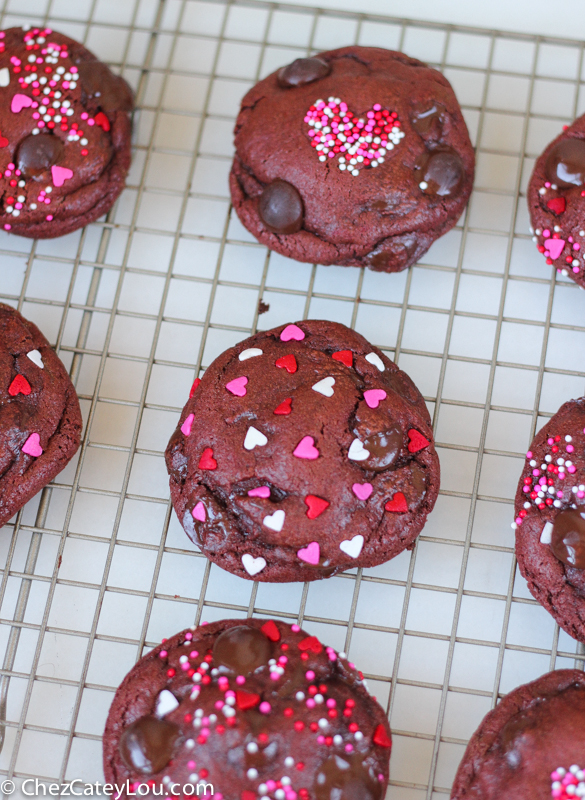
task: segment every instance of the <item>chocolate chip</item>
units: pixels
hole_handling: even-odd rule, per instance
[[[442,149],[428,152],[422,156],[415,167],[415,177],[424,193],[428,195],[437,195],[443,197],[452,196],[460,190],[465,174],[463,163],[459,155],[453,149]]]
[[[363,466],[377,472],[387,469],[393,465],[400,452],[403,442],[403,430],[398,424],[387,430],[374,434],[364,439],[363,444],[364,448],[369,451],[370,455],[363,463]]]
[[[64,145],[60,138],[51,134],[41,134],[35,135],[31,134],[22,140],[18,148],[16,159],[17,166],[25,178],[31,177],[35,178],[42,175],[58,162],[64,150]]]
[[[277,75],[278,84],[283,88],[289,88],[301,86],[315,81],[327,76],[331,71],[331,64],[317,57],[310,58],[301,58],[297,59],[290,64],[280,69]]]
[[[573,138],[568,138],[560,140],[553,148],[547,158],[545,168],[546,175],[549,181],[561,188],[569,188],[573,186],[581,186],[585,181],[585,140]]]
[[[289,234],[298,232],[303,225],[304,213],[302,198],[296,188],[284,180],[276,179],[264,189],[259,199],[258,212],[261,219],[268,229],[279,234]]]
[[[214,663],[218,666],[224,666],[240,675],[246,676],[267,663],[271,655],[272,649],[270,642],[264,634],[258,629],[244,625],[230,628],[219,635],[214,645],[213,652]]]
[[[81,85],[85,95],[93,100],[106,112],[123,111],[130,112],[133,107],[133,95],[131,89],[123,78],[114,74],[105,63],[97,61],[82,61],[78,64],[78,68]]]
[[[582,512],[578,510],[568,509],[559,513],[554,521],[551,537],[551,549],[555,556],[564,563],[578,569],[585,569],[585,519]]]
[[[435,140],[441,138],[443,121],[446,111],[446,109],[440,104],[436,102],[426,106],[418,106],[413,109],[412,122],[413,127],[423,138]]]
[[[172,757],[175,744],[181,733],[179,727],[174,723],[151,716],[144,716],[125,728],[120,738],[119,749],[121,757],[128,768],[149,775],[158,773],[166,766]]]

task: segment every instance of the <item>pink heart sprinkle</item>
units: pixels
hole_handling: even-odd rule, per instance
[[[192,511],[192,516],[197,520],[201,522],[205,522],[206,518],[206,510],[204,505],[200,500],[195,506]]]
[[[32,433],[28,438],[22,448],[22,452],[26,453],[34,457],[39,457],[43,453],[43,449],[40,445],[40,437],[38,433]]]
[[[266,499],[270,497],[270,488],[267,486],[261,486],[248,491],[248,496],[253,497],[260,497]]]
[[[312,565],[316,565],[319,563],[320,553],[320,548],[318,542],[312,542],[305,548],[301,548],[297,553],[298,558],[303,561]]]
[[[181,431],[185,436],[189,436],[191,432],[192,425],[194,420],[194,414],[192,413],[186,418],[181,427]]]
[[[372,493],[373,489],[372,484],[368,483],[363,484],[355,483],[351,486],[354,493],[360,500],[365,501],[369,498]]]
[[[319,458],[319,452],[314,445],[314,439],[310,436],[304,436],[301,440],[293,452],[293,455],[299,458],[313,460]]]
[[[292,340],[301,341],[305,338],[305,334],[297,325],[293,324],[288,324],[281,333],[280,339],[285,342]]]
[[[54,187],[59,187],[63,185],[65,181],[71,179],[73,176],[73,171],[65,167],[63,167],[56,165],[52,165],[51,169]]]
[[[234,395],[240,397],[246,396],[247,391],[245,387],[248,382],[248,378],[245,376],[241,376],[231,381],[226,384],[226,389]]]
[[[364,391],[364,398],[367,404],[370,408],[374,409],[378,407],[379,403],[387,397],[387,393],[383,390],[379,389],[372,389]]]
[[[544,246],[548,249],[549,253],[551,259],[556,260],[562,253],[566,243],[565,240],[559,239],[554,239],[550,238],[544,240]]]
[[[27,96],[23,94],[15,94],[12,99],[11,106],[11,111],[14,113],[18,113],[24,108],[33,106],[33,100]]]

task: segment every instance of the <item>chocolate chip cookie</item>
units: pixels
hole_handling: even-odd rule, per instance
[[[65,467],[78,449],[82,424],[78,398],[64,366],[38,328],[9,306],[0,303],[0,525],[6,523],[20,508]]]
[[[95,220],[108,211],[124,187],[130,161],[131,111],[133,107],[133,96],[129,86],[81,44],[66,36],[46,28],[11,28],[0,32],[0,225],[5,231],[33,238],[51,238],[69,233]]]
[[[447,79],[420,61],[394,51],[356,46],[325,52],[311,58],[297,60],[261,81],[244,96],[235,129],[235,156],[230,177],[232,203],[242,223],[263,245],[298,261],[354,266],[389,272],[403,270],[423,255],[434,241],[454,226],[468,202],[474,175],[474,153],[460,107]]]
[[[194,387],[166,451],[173,505],[188,535],[214,563],[240,576],[265,581],[316,580],[353,567],[378,565],[412,546],[436,500],[439,487],[439,466],[429,416],[423,398],[407,375],[361,336],[337,322],[307,320],[254,335],[217,357]]]
[[[363,677],[346,659],[297,626],[271,620],[250,619],[222,621],[183,632],[164,642],[139,661],[122,682],[111,706],[103,738],[105,779],[109,783],[130,788],[122,797],[147,795],[149,785],[155,795],[175,792],[177,796],[210,795],[228,800],[257,800],[260,796],[280,800],[383,799],[387,785],[391,740],[387,716],[364,686]]]

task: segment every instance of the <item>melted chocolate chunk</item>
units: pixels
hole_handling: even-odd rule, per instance
[[[585,521],[584,512],[577,510],[569,509],[559,513],[555,519],[551,537],[551,548],[555,556],[561,561],[566,564],[579,569],[585,569]]]
[[[331,71],[331,64],[317,57],[310,58],[299,58],[279,70],[277,78],[279,85],[283,88],[291,88],[301,86],[315,81],[327,76]]]
[[[419,159],[415,167],[415,177],[418,183],[423,185],[422,189],[425,194],[446,197],[456,194],[460,189],[463,183],[465,175],[463,163],[460,157],[454,150],[449,149],[433,150],[425,154]]]
[[[81,85],[86,97],[91,98],[106,112],[123,111],[130,112],[133,107],[133,97],[131,89],[123,78],[114,74],[107,65],[99,61],[80,61],[78,67]]]
[[[304,217],[304,211],[302,199],[296,188],[284,180],[276,179],[265,188],[259,198],[258,212],[261,219],[268,229],[275,233],[282,234],[290,234],[298,232],[302,228]]]
[[[407,234],[398,237],[394,237],[390,240],[385,240],[382,245],[374,250],[367,256],[368,262],[368,266],[375,271],[387,271],[393,263],[403,261],[413,257],[417,248],[417,243],[416,238],[412,235]],[[372,205],[373,210],[383,211],[384,201],[376,201]]]
[[[415,130],[425,139],[437,139],[441,138],[443,121],[446,110],[441,104],[435,102],[425,108],[418,107],[413,109],[412,124]]]
[[[323,764],[317,774],[314,786],[316,800],[381,800],[382,794],[382,785],[365,765],[362,754],[357,754],[352,757],[330,756]]]
[[[213,657],[217,666],[225,666],[239,675],[246,676],[267,663],[271,656],[272,648],[270,642],[264,634],[258,629],[243,625],[231,628],[223,632],[216,640],[213,650]]]
[[[411,468],[411,484],[415,492],[414,504],[418,505],[422,500],[426,493],[426,474],[425,470],[415,463],[412,463]]]
[[[35,135],[31,134],[23,139],[18,148],[16,159],[17,166],[25,178],[36,178],[41,176],[58,162],[64,150],[64,144],[57,136],[50,134],[41,134]]]
[[[178,427],[171,437],[168,447],[170,464],[169,471],[174,480],[182,483],[186,477],[187,469],[187,458],[183,451],[184,435]]]
[[[127,727],[122,733],[119,744],[119,749],[122,759],[128,768],[147,775],[155,774],[161,771],[171,760],[176,742],[181,733],[179,727],[174,723],[151,716],[144,716]]]
[[[516,768],[521,764],[523,746],[530,743],[536,723],[533,717],[524,712],[521,712],[511,718],[503,727],[500,732],[500,744],[506,755],[506,760],[511,768]]]
[[[549,181],[561,188],[569,188],[573,186],[581,186],[585,181],[585,140],[573,138],[568,138],[560,140],[553,148],[547,158],[545,168],[546,175]]]
[[[387,430],[371,435],[364,439],[363,445],[370,454],[368,458],[362,463],[365,468],[378,472],[390,468],[394,463],[400,452],[403,442],[403,430],[398,424]]]

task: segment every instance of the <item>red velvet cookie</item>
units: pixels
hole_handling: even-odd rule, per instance
[[[0,33],[0,226],[6,231],[33,238],[51,238],[69,233],[93,221],[108,211],[124,187],[130,161],[131,111],[133,107],[133,95],[128,85],[81,44],[48,28],[27,30],[12,28]]]
[[[385,562],[413,544],[435,502],[439,487],[439,462],[434,447],[430,419],[423,398],[407,375],[362,336],[338,323],[307,320],[254,335],[220,355],[193,389],[166,451],[173,505],[188,535],[214,563],[242,577],[266,581],[316,580],[353,567],[373,566]]]
[[[74,388],[62,363],[38,328],[9,306],[0,303],[0,525],[6,523],[20,508],[65,467],[78,449],[82,424],[78,399]]]
[[[105,782],[131,787],[121,797],[149,795],[147,783],[156,796],[196,796],[211,795],[225,800],[382,800],[387,785],[391,740],[387,715],[365,688],[362,675],[342,657],[296,626],[273,620],[248,619],[222,621],[179,633],[144,656],[125,678],[113,700],[103,737]]]
[[[474,153],[460,107],[447,79],[421,62],[395,51],[355,46],[327,52],[308,59],[299,59],[262,80],[245,95],[235,129],[236,152],[230,177],[232,201],[240,220],[263,245],[298,261],[366,267],[387,272],[403,270],[423,255],[434,241],[454,226],[468,202],[474,178]]]

